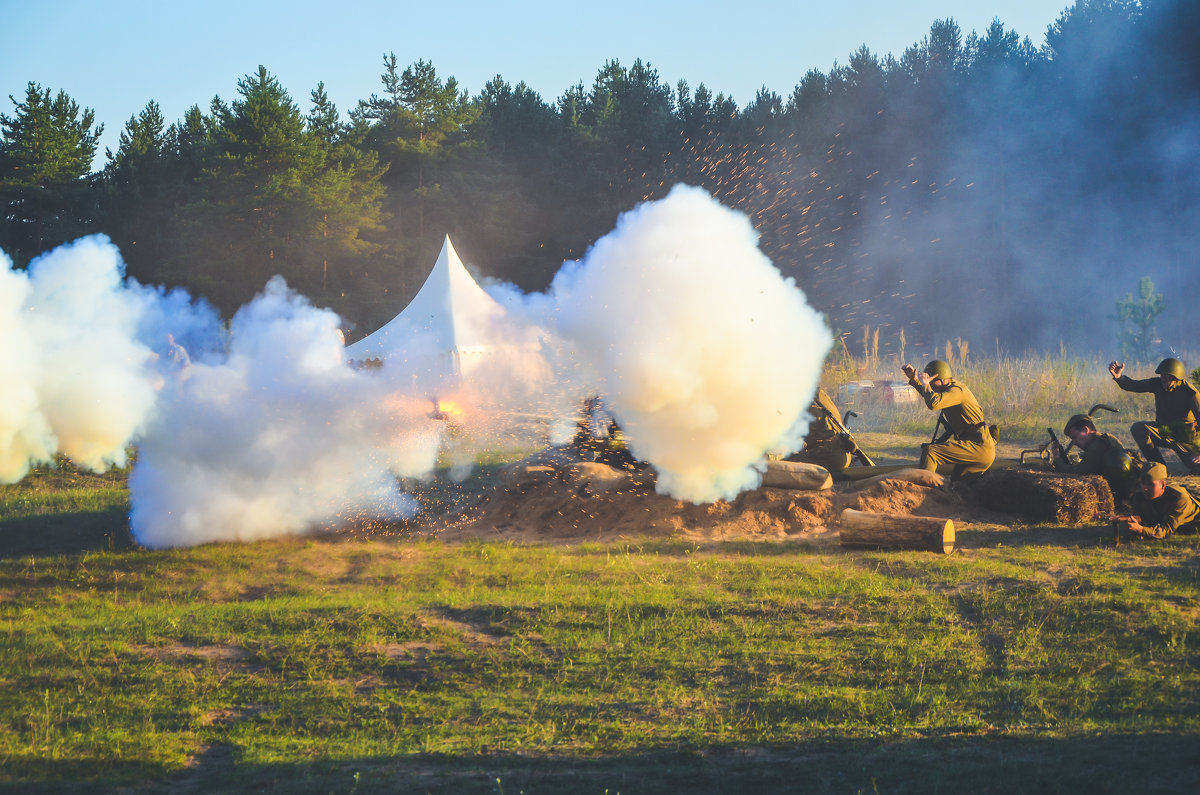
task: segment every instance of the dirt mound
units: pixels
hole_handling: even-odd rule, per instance
[[[853,499],[853,503],[845,506],[865,512],[896,515],[909,515],[952,518],[964,514],[968,507],[957,494],[935,487],[896,478],[885,478],[863,489],[854,491],[845,496]]]
[[[735,500],[696,505],[655,493],[653,475],[647,470],[633,471],[619,470],[599,464],[552,468],[539,465],[523,469],[492,490],[461,516],[432,531],[445,540],[486,537],[522,541],[576,541],[667,537],[708,540],[785,538],[789,536],[824,530],[831,504],[830,498],[817,492],[764,489],[739,495]]]
[[[512,465],[502,475],[500,483],[459,516],[426,526],[424,531],[446,540],[481,538],[531,542],[605,541],[654,537],[675,538],[699,541],[797,539],[837,542],[838,519],[845,508],[878,513],[962,517],[968,508],[953,492],[900,478],[886,478],[867,484],[837,484],[832,490],[808,491],[766,487],[743,493],[731,501],[721,500],[708,504],[693,504],[656,493],[654,472],[646,468],[609,466],[601,463],[574,461],[558,456],[542,456]]]

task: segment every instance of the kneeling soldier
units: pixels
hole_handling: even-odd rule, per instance
[[[1200,432],[1197,427],[1200,416],[1200,392],[1189,382],[1183,362],[1174,358],[1163,359],[1155,371],[1157,377],[1137,380],[1124,375],[1125,363],[1111,362],[1109,371],[1118,386],[1124,391],[1154,394],[1155,422],[1134,422],[1129,432],[1140,447],[1144,460],[1166,464],[1159,447],[1171,448],[1193,474],[1200,474]]]
[[[944,423],[947,430],[942,436],[922,446],[920,467],[935,472],[940,463],[954,464],[952,478],[982,474],[988,470],[995,458],[995,438],[986,422],[979,402],[966,386],[954,380],[948,363],[941,360],[933,360],[927,364],[919,380],[915,367],[906,363],[901,369],[929,409],[939,411],[939,427]]]

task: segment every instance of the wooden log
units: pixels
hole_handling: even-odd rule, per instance
[[[854,548],[909,549],[928,550],[943,554],[953,552],[955,536],[953,521],[949,519],[926,517],[885,515],[846,509],[841,513],[840,542],[842,546]]]
[[[823,490],[832,488],[833,480],[831,473],[825,468],[818,465],[800,462],[777,460],[768,460],[762,483],[763,487],[769,487],[799,490]]]

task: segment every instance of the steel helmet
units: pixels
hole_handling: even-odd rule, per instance
[[[1063,431],[1064,435],[1069,435],[1072,429],[1080,425],[1086,425],[1091,427],[1093,431],[1097,430],[1092,416],[1087,414],[1076,414],[1069,419],[1064,427]]]
[[[1182,381],[1187,381],[1186,369],[1182,361],[1176,358],[1165,358],[1158,366],[1155,370],[1156,374],[1168,375],[1177,380]]]
[[[943,381],[948,380],[952,377],[952,372],[949,364],[942,360],[932,360],[925,366],[924,371],[929,376],[942,379]]]
[[[1133,473],[1137,467],[1132,455],[1123,449],[1110,449],[1104,455],[1101,462],[1103,474],[1119,477],[1126,477]]]

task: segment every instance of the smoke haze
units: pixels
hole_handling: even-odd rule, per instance
[[[891,169],[888,183],[864,194],[861,246],[840,252],[848,275],[840,292],[855,307],[837,314],[850,330],[894,321],[907,327],[909,347],[935,354],[946,340],[962,336],[987,352],[995,345],[1013,353],[1067,348],[1108,358],[1118,354],[1114,304],[1148,275],[1167,303],[1157,324],[1162,346],[1150,358],[1196,350],[1191,296],[1196,288],[1195,252],[1200,246],[1200,229],[1195,222],[1200,181],[1200,79],[1195,44],[1200,5],[1174,1],[1143,4],[1132,22],[1116,3],[1074,9],[1047,58],[1031,66],[984,62],[970,75],[969,90],[949,88],[942,102],[955,113],[931,125],[939,103],[927,93],[890,91],[883,131],[869,144],[884,153],[863,168]]]

